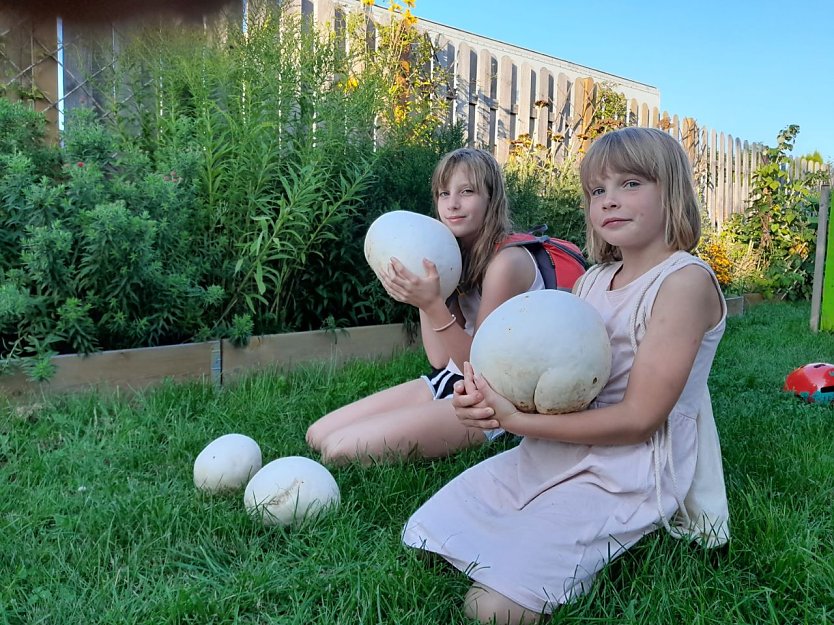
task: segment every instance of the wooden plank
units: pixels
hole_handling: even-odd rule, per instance
[[[582,136],[578,149],[580,154],[585,154],[590,146],[591,140],[587,133],[593,122],[593,118],[595,110],[595,94],[596,86],[592,78],[588,77],[577,81],[576,85],[577,89],[578,114],[580,115],[578,131]]]
[[[638,126],[639,109],[639,105],[636,98],[631,98],[628,102],[628,111],[626,116],[625,125],[628,126]]]
[[[455,94],[455,119],[457,123],[461,123],[464,127],[468,127],[468,118],[469,104],[468,100],[470,53],[470,48],[465,43],[457,42],[456,51],[456,56],[454,66]]]
[[[742,199],[741,206],[741,212],[745,211],[749,202],[750,186],[752,173],[751,166],[751,150],[748,141],[744,141],[742,149],[743,158],[742,161],[742,186],[741,195]]]
[[[518,136],[523,135],[528,135],[532,138],[533,129],[531,125],[531,116],[533,99],[531,95],[533,82],[532,77],[532,69],[528,63],[522,63],[519,71],[518,112],[517,116],[518,130]]]
[[[332,0],[318,0],[314,3],[316,22],[319,27],[326,30],[333,27],[335,16],[335,6]]]
[[[726,220],[726,210],[725,205],[726,201],[725,190],[725,181],[726,145],[725,136],[722,131],[719,135],[719,139],[717,157],[716,201],[716,210],[720,218],[722,225]]]
[[[419,344],[410,340],[401,323],[388,325],[356,327],[341,331],[317,331],[270,335],[253,338],[246,347],[236,348],[227,341],[223,341],[223,384],[238,380],[244,375],[260,369],[269,368],[287,369],[303,363],[323,361],[338,364],[350,359],[377,359],[388,358],[398,350]]]
[[[447,116],[447,120],[450,125],[454,125],[456,121],[456,97],[460,97],[458,92],[460,86],[456,70],[456,61],[457,47],[453,42],[449,41],[445,46],[444,68],[447,73],[449,83],[446,95],[448,105]]]
[[[698,159],[697,150],[697,145],[698,135],[697,126],[694,119],[686,116],[683,120],[681,141],[682,145],[688,156],[692,167],[694,171]]]
[[[817,332],[821,329],[830,330],[834,324],[834,276],[830,275],[834,272],[834,250],[830,249],[834,247],[829,228],[830,185],[823,185],[821,189],[817,231],[815,259],[811,304],[810,327],[813,332]]]
[[[732,213],[743,212],[744,198],[742,194],[743,182],[745,173],[744,166],[744,153],[742,150],[742,144],[740,138],[735,138],[735,157],[734,168],[735,172],[733,186],[734,184],[733,197],[734,199],[732,209]]]
[[[537,122],[535,141],[539,144],[546,147],[550,145],[551,118],[553,91],[553,78],[551,73],[545,67],[538,70],[536,97],[535,103]]]
[[[557,162],[563,162],[567,156],[567,145],[566,141],[569,130],[569,121],[571,113],[571,84],[566,74],[561,71],[557,77],[556,83],[555,100],[555,105],[556,117],[553,125],[553,129],[559,139],[557,140],[554,151],[554,156]]]
[[[516,99],[514,85],[514,77],[515,67],[511,58],[505,55],[501,58],[498,69],[497,86],[497,97],[498,103],[496,136],[497,144],[495,158],[501,163],[506,163],[509,153],[510,143],[514,138],[515,126],[515,116],[514,107]]]
[[[497,76],[498,70],[496,57],[487,49],[481,49],[478,60],[478,72],[476,90],[477,102],[476,145],[487,148],[494,155],[497,137]]]
[[[46,394],[81,391],[90,389],[135,391],[158,384],[166,380],[181,381],[212,380],[212,358],[217,356],[219,341],[124,350],[106,351],[85,356],[72,354],[56,356],[52,359],[57,371],[51,381],[40,383],[29,381],[21,371],[0,378],[0,393],[11,400],[34,394]]]
[[[57,139],[57,110],[55,106],[58,100],[58,65],[54,53],[57,48],[57,19],[43,21],[35,25],[32,30],[32,61],[34,65],[32,69],[32,81],[35,86],[42,94],[42,98],[35,101],[34,109],[39,112],[43,112],[48,122],[49,133],[52,139]]]
[[[717,133],[714,129],[710,131],[710,144],[708,168],[709,170],[709,190],[708,195],[709,199],[708,206],[709,213],[716,228],[720,229],[723,225],[717,203],[717,180],[718,146]]]

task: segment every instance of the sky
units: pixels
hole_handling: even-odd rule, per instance
[[[701,0],[697,2],[646,0],[627,2],[611,0],[418,0],[413,10],[416,16],[657,87],[660,93],[660,108],[674,115],[694,117],[700,124],[740,139],[775,146],[778,132],[792,123],[800,126],[793,153],[798,157],[818,150],[826,161],[834,162],[834,0]]]

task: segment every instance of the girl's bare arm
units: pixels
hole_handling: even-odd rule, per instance
[[[708,274],[698,266],[688,266],[674,273],[665,280],[657,296],[647,330],[636,355],[623,401],[608,407],[562,415],[525,414],[517,411],[511,403],[493,391],[480,376],[468,379],[464,389],[452,400],[459,418],[467,425],[487,429],[499,426],[515,434],[582,444],[631,444],[645,441],[662,425],[684,388],[705,333],[717,324],[721,316],[720,296]]]

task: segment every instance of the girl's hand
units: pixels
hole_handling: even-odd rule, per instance
[[[423,265],[426,271],[425,276],[421,277],[411,272],[397,258],[392,258],[388,272],[380,277],[384,288],[392,298],[400,302],[409,304],[423,310],[427,310],[431,305],[436,305],[439,300],[442,305],[440,290],[440,280],[436,265],[427,259],[423,259]]]
[[[510,431],[508,427],[519,413],[515,406],[508,400],[493,390],[482,375],[475,374],[470,362],[464,362],[464,379],[455,384],[452,402],[456,415],[464,426],[487,430],[502,427]]]

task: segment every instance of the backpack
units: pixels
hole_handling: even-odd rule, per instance
[[[540,226],[529,232],[509,234],[498,246],[498,250],[512,246],[524,246],[529,250],[536,262],[542,276],[547,289],[557,289],[570,291],[577,279],[583,275],[588,266],[587,262],[578,246],[566,240],[552,238],[546,235],[547,226]]]

